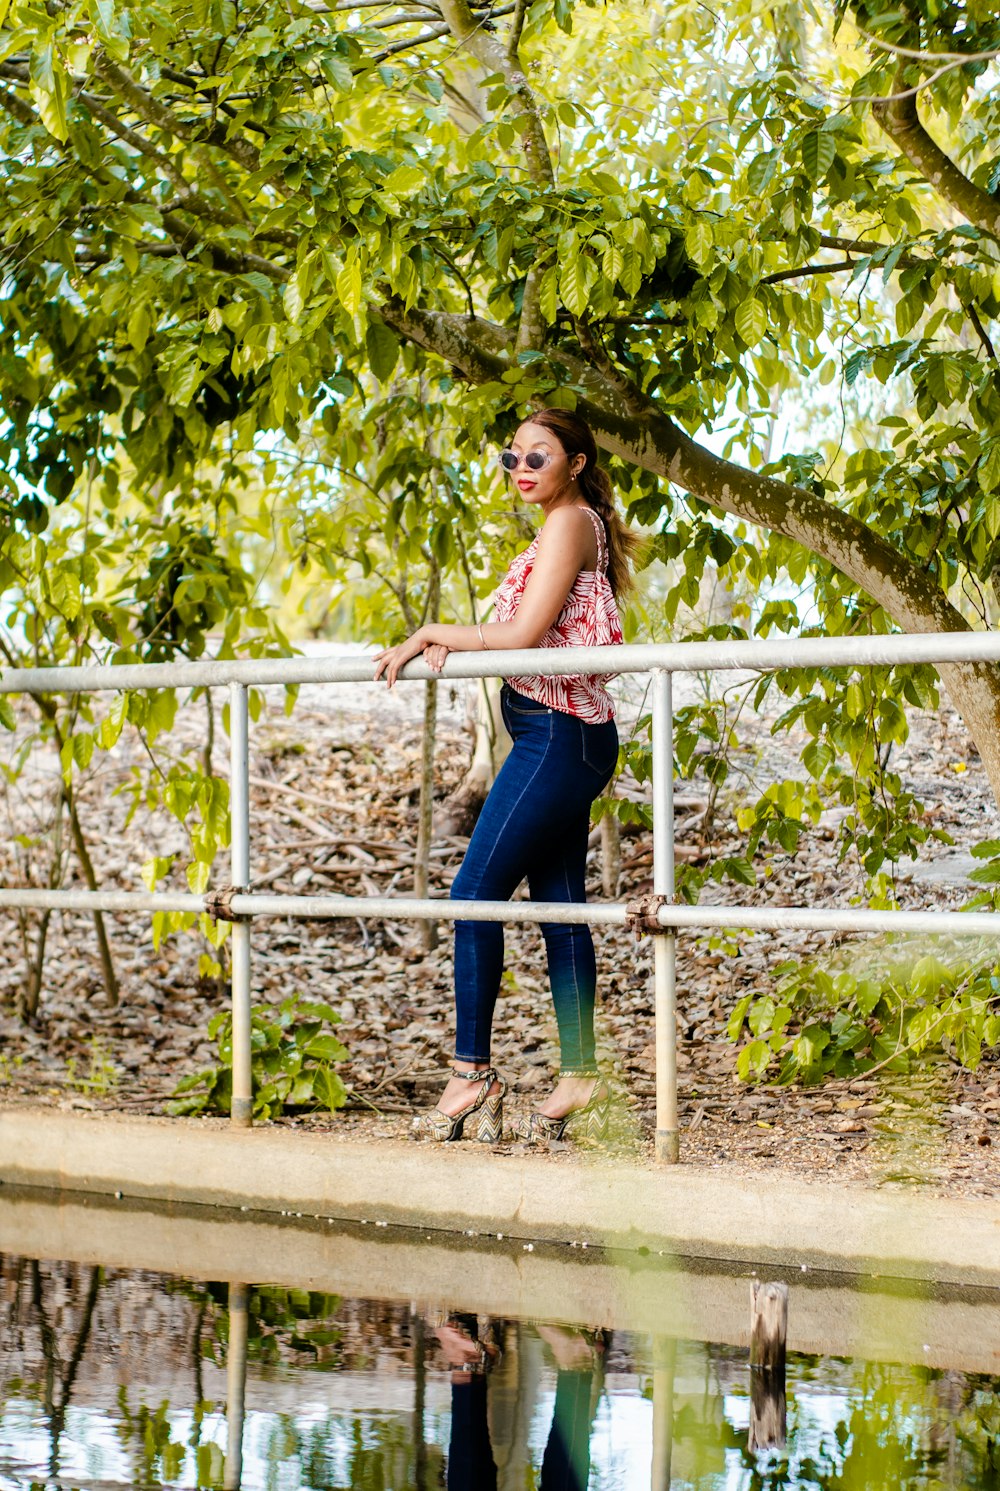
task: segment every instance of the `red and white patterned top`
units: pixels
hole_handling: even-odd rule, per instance
[[[617,605],[607,575],[607,546],[604,525],[598,514],[588,506],[581,507],[594,522],[598,551],[597,570],[579,572],[557,619],[541,638],[540,647],[604,646],[622,644],[623,636]],[[588,723],[604,723],[614,717],[614,704],[604,685],[604,676],[592,675],[549,677],[533,675],[509,681],[514,690],[547,706],[575,716]],[[499,623],[514,619],[535,561],[540,534],[512,562],[494,597],[494,616]]]

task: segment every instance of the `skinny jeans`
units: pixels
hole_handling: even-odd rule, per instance
[[[528,698],[505,685],[501,697],[502,715],[514,744],[487,798],[450,894],[454,899],[508,901],[525,877],[531,898],[540,902],[586,902],[585,871],[591,804],[609,782],[617,762],[618,738],[614,720],[594,725]],[[596,1074],[594,1031],[596,967],[592,936],[587,925],[541,924],[559,1036],[562,1070]],[[504,939],[502,923],[457,921],[455,927],[456,1058],[476,1062],[490,1061],[492,1021],[503,969]]]

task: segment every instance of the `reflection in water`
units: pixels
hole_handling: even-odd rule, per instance
[[[0,1257],[0,1491],[21,1491],[29,1485],[210,1488],[214,1491],[348,1491],[646,1491],[884,1491],[982,1491],[1000,1485],[1000,1397],[992,1377],[856,1361],[788,1357],[786,1449],[761,1456],[749,1452],[750,1374],[745,1351],[717,1345],[454,1314],[432,1316],[414,1307],[279,1288],[191,1284],[160,1276]]]
[[[658,1337],[653,1340],[652,1359],[653,1405],[651,1491],[669,1491],[671,1484],[674,1396],[674,1381],[676,1362],[676,1340]]]
[[[493,1327],[480,1334],[476,1317],[455,1315],[438,1325],[435,1332],[451,1368],[452,1406],[447,1491],[497,1491],[498,1475],[491,1440],[488,1411],[487,1375],[502,1357]],[[557,1368],[552,1417],[541,1464],[539,1491],[586,1491],[590,1474],[590,1448],[594,1414],[600,1391],[598,1368],[603,1350],[603,1336],[538,1324],[536,1334],[550,1346]]]
[[[249,1325],[248,1310],[248,1288],[244,1283],[231,1282],[228,1290],[229,1332],[227,1359],[227,1446],[223,1485],[225,1491],[237,1491],[242,1480],[243,1437]]]

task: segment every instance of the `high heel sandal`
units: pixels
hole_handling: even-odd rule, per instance
[[[487,1322],[481,1333],[478,1320],[475,1316],[439,1311],[427,1322],[438,1337],[453,1372],[483,1377],[503,1361],[503,1352],[497,1340],[491,1323]],[[475,1355],[467,1358],[463,1352],[461,1360],[453,1360],[448,1351],[447,1331],[453,1333],[460,1343],[473,1348]]]
[[[472,1119],[473,1137],[483,1143],[496,1144],[501,1140],[503,1099],[507,1090],[507,1084],[493,1067],[483,1070],[464,1071],[452,1067],[452,1075],[467,1081],[481,1083],[481,1088],[472,1103],[453,1116],[435,1108],[414,1118],[414,1127],[419,1134],[437,1142],[450,1142],[462,1139],[466,1122]],[[495,1083],[499,1085],[499,1091],[491,1094],[490,1089]]]
[[[607,1082],[598,1073],[591,1096],[586,1105],[556,1118],[534,1111],[525,1118],[518,1119],[515,1129],[519,1137],[530,1143],[543,1143],[568,1139],[584,1140],[597,1143],[602,1142],[607,1135],[611,1103],[611,1094]],[[593,1074],[564,1070],[559,1077],[592,1075]]]

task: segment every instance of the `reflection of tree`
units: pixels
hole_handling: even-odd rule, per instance
[[[799,1366],[796,1401],[790,1402],[788,1455],[756,1458],[741,1447],[746,1491],[780,1491],[788,1486],[800,1491],[883,1491],[889,1487],[926,1491],[996,1491],[1000,1478],[1000,1401],[996,1379],[886,1364],[844,1363],[842,1372],[853,1375],[837,1424],[829,1430],[829,1411],[835,1396],[824,1389],[821,1359]],[[814,1417],[809,1402],[810,1370],[817,1374],[815,1391],[823,1398],[823,1413]]]
[[[89,1340],[93,1316],[102,1282],[102,1270],[97,1267],[90,1270],[89,1284],[76,1339],[65,1367],[61,1364],[56,1333],[48,1317],[43,1300],[43,1279],[39,1262],[31,1261],[32,1307],[37,1320],[45,1367],[45,1379],[43,1397],[44,1410],[49,1420],[50,1444],[49,1471],[53,1477],[58,1476],[59,1442],[62,1434],[74,1384]]]
[[[118,1394],[118,1405],[121,1416],[118,1427],[118,1437],[123,1446],[133,1450],[132,1482],[137,1487],[157,1487],[164,1481],[175,1480],[181,1472],[185,1458],[185,1446],[172,1439],[169,1402],[165,1400],[154,1410],[142,1402],[133,1410],[129,1403],[126,1387],[122,1386]],[[195,1452],[199,1468],[198,1485],[214,1484],[218,1477],[211,1474],[211,1461],[208,1478],[201,1474],[206,1446],[202,1446]],[[213,1444],[209,1449],[218,1451]]]

